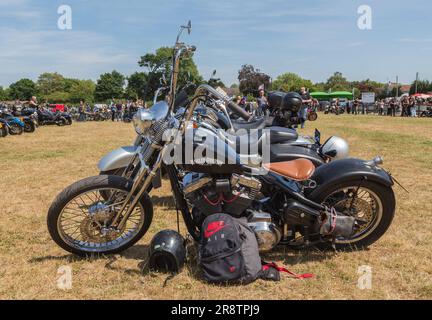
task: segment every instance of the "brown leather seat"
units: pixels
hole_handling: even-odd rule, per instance
[[[262,165],[268,170],[283,176],[287,178],[299,181],[303,181],[309,179],[313,174],[315,170],[315,166],[310,160],[304,159],[297,159],[295,160],[282,162],[270,163]]]

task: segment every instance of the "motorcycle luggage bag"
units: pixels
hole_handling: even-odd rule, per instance
[[[237,283],[246,284],[254,281],[261,276],[262,267],[257,240],[255,234],[248,226],[246,218],[237,219],[227,214],[214,214],[207,217],[204,221],[202,226],[199,250],[199,262],[204,280],[211,283],[221,283],[232,284]]]

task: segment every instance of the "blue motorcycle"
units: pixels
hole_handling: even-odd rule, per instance
[[[15,117],[10,114],[0,110],[0,119],[2,119],[7,123],[8,127],[9,134],[14,135],[20,135],[24,132],[25,124],[20,119]]]

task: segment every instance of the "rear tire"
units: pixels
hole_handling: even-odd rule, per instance
[[[24,128],[19,125],[20,124],[15,123],[11,123],[9,133],[12,135],[22,135],[24,131]]]
[[[310,112],[308,116],[308,120],[311,121],[316,121],[318,117],[317,113],[315,112]]]
[[[57,126],[65,126],[67,124],[67,120],[63,117],[62,117],[56,122]]]
[[[372,227],[372,231],[364,237],[345,243],[336,242],[336,249],[340,250],[353,249],[362,249],[371,245],[381,238],[390,226],[394,218],[396,202],[393,190],[391,188],[375,182],[368,181],[364,181],[361,185],[362,188],[368,189],[374,193],[378,197],[382,207],[381,215]],[[323,203],[333,193],[344,188],[359,186],[359,181],[349,181],[333,185],[314,196],[310,199],[318,203]],[[323,243],[318,246],[325,248],[329,248],[332,246],[328,243]]]

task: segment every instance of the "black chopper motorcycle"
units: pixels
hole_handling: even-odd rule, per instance
[[[382,160],[378,157],[370,162],[359,159],[343,159],[324,164],[317,168],[307,158],[288,161],[269,161],[256,166],[242,160],[236,146],[220,139],[221,146],[211,152],[196,152],[211,140],[195,140],[188,146],[188,135],[194,135],[194,129],[189,127],[200,98],[207,97],[224,101],[226,107],[247,121],[251,115],[209,85],[199,85],[181,117],[176,117],[173,111],[175,103],[159,102],[149,109],[140,109],[134,119],[135,131],[146,140],[141,146],[131,162],[139,161],[140,165],[139,173],[132,179],[113,175],[103,175],[86,178],[69,186],[56,197],[49,210],[47,218],[48,230],[53,240],[62,248],[77,255],[106,254],[123,251],[141,239],[148,230],[153,218],[153,205],[146,190],[162,165],[168,174],[177,207],[181,213],[189,234],[198,241],[202,221],[208,214],[224,212],[236,217],[245,217],[257,236],[260,251],[269,251],[279,245],[300,248],[313,245],[360,248],[371,245],[383,235],[391,224],[395,210],[395,197],[392,189],[393,183],[391,175],[381,168]],[[180,59],[192,55],[196,48],[179,42],[181,31],[186,28],[190,33],[191,22],[179,32],[173,51],[173,64],[169,97],[168,101],[175,101],[178,71]],[[271,136],[284,136],[284,129],[276,127],[262,133],[258,140],[249,143],[259,148],[265,147]],[[300,105],[298,99],[286,99],[287,108],[294,109]],[[172,162],[172,152],[178,152],[181,159]],[[190,161],[187,147],[192,148],[190,153],[199,156]]]
[[[69,113],[61,112],[53,112],[44,108],[40,109],[39,107],[37,111],[38,117],[38,121],[39,125],[55,125],[60,126],[71,125],[72,123],[72,118]]]

